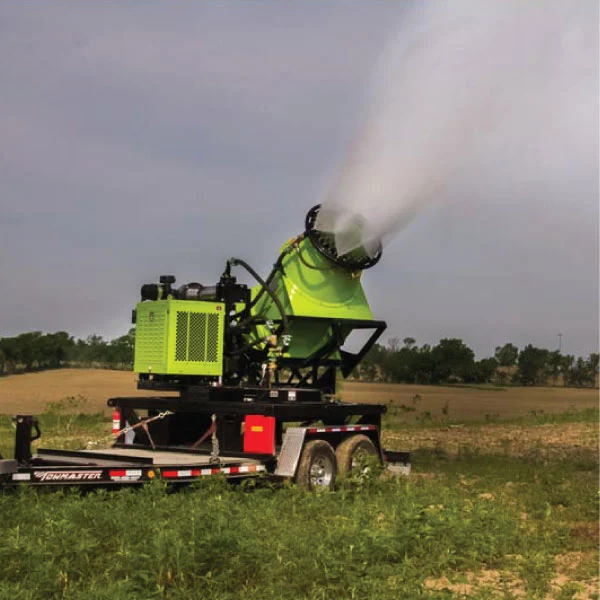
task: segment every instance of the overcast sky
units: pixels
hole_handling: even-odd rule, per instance
[[[283,241],[302,230],[305,212],[316,203],[359,130],[369,80],[385,44],[398,29],[407,5],[401,3],[123,2],[2,2],[0,10],[0,337],[32,330],[66,330],[80,338],[95,332],[110,338],[125,333],[141,285],[164,273],[175,274],[179,282],[216,283],[228,256],[241,256],[266,275]],[[583,355],[598,349],[598,177],[596,168],[586,179],[574,178],[549,198],[521,196],[504,198],[481,181],[477,194],[425,209],[385,250],[381,263],[362,277],[374,314],[389,323],[385,337],[411,337],[433,344],[443,337],[462,337],[480,357],[492,354],[495,346],[507,342],[556,348],[562,332],[564,351]],[[593,164],[598,161],[597,117],[589,126]],[[597,29],[589,54],[598,59]],[[597,5],[590,1],[590,18],[597,22]]]

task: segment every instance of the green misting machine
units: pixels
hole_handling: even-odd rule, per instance
[[[351,373],[386,328],[385,322],[374,320],[361,284],[361,272],[375,265],[381,256],[381,244],[356,244],[352,251],[338,254],[335,235],[318,227],[319,205],[308,211],[304,232],[284,244],[269,275],[264,279],[242,259],[230,258],[216,286],[190,283],[176,287],[173,275],[161,276],[158,284],[144,284],[132,318],[136,326],[134,367],[140,389],[154,391],[157,395],[109,398],[107,403],[113,410],[113,446],[107,449],[63,450],[40,448],[32,455],[31,442],[41,436],[37,419],[31,415],[16,416],[15,459],[0,460],[0,483],[46,485],[136,485],[158,477],[179,484],[191,483],[204,476],[221,474],[229,478],[248,477],[263,473],[275,478],[290,479],[307,489],[332,488],[337,477],[359,470],[367,457],[402,473],[410,469],[408,453],[384,451],[381,442],[381,419],[386,407],[379,404],[341,402],[336,394],[336,382]],[[355,240],[362,240],[364,220],[352,217],[346,233]],[[353,331],[365,330],[362,347],[351,351],[343,347]],[[237,281],[233,271],[241,267],[257,282],[252,288]]]
[[[177,390],[187,395],[217,396],[222,399],[262,396],[273,398],[279,389],[297,400],[334,397],[338,370],[344,378],[349,375],[385,329],[385,322],[374,320],[361,284],[361,272],[376,264],[381,256],[381,245],[369,255],[361,246],[342,256],[337,254],[334,234],[315,228],[320,207],[316,206],[308,212],[304,232],[284,244],[270,274],[264,280],[243,260],[231,257],[217,285],[206,286],[193,282],[175,288],[175,276],[160,276],[160,283],[144,285],[141,289],[142,300],[134,311],[136,334],[134,371],[139,374],[139,387],[147,389]],[[351,352],[341,349],[350,334],[357,329],[371,330],[372,334],[358,352]],[[246,270],[257,282],[252,288],[239,283],[232,273],[236,267]],[[362,221],[357,217],[353,225],[359,238]]]

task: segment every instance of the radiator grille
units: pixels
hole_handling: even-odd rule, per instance
[[[206,326],[207,315],[202,313],[192,313],[190,316],[189,332],[190,336],[189,357],[189,361],[199,361],[204,362],[206,354],[205,352]],[[217,315],[209,315],[212,317]]]
[[[218,348],[219,336],[219,316],[215,314],[199,313],[184,311],[177,311],[176,326],[175,362],[200,362],[217,363],[219,356]]]
[[[218,345],[219,323],[218,314],[209,314],[208,317],[207,335],[206,337],[207,341],[206,350],[206,362],[216,362],[218,354]]]

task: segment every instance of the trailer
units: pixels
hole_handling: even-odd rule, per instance
[[[161,397],[142,398],[138,397],[110,398],[107,404],[113,408],[114,443],[107,449],[68,450],[39,448],[33,455],[30,444],[41,437],[40,425],[33,415],[16,416],[15,459],[0,460],[0,484],[7,486],[103,486],[110,487],[137,486],[156,479],[179,485],[192,483],[207,476],[219,475],[231,480],[263,476],[275,481],[293,481],[307,490],[331,489],[338,479],[368,468],[367,460],[384,465],[393,473],[410,473],[410,455],[406,452],[393,452],[382,449],[380,434],[384,406],[373,404],[324,403],[297,400],[297,390],[279,388],[278,392],[286,401],[256,401],[247,396],[245,402],[195,401],[185,398]],[[221,396],[232,391],[215,388],[216,395]]]

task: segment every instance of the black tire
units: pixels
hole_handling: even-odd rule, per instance
[[[324,440],[314,440],[307,443],[302,452],[296,474],[295,481],[299,487],[309,490],[315,490],[320,491],[333,488],[337,473],[336,455],[331,445]]]
[[[353,435],[345,439],[335,450],[339,477],[346,477],[356,473],[360,462],[363,466],[365,462],[379,460],[379,454],[374,444],[366,435],[359,434]]]

